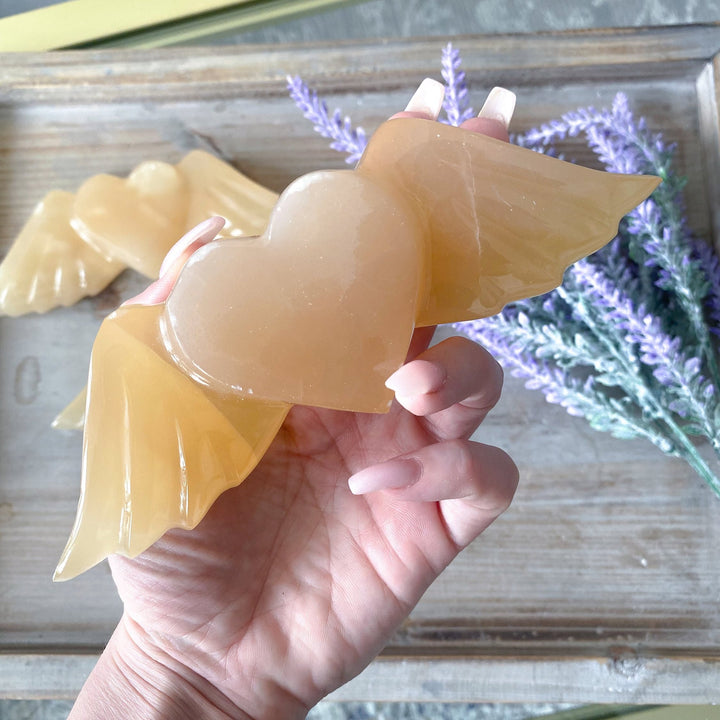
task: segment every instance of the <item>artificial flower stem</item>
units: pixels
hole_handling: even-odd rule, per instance
[[[696,472],[707,484],[717,497],[720,498],[720,480],[712,471],[702,456],[698,453],[697,449],[682,430],[675,422],[672,417],[663,410],[664,415],[663,419],[672,431],[674,435],[683,447],[682,456],[693,468]]]
[[[628,395],[634,398],[637,405],[653,417],[660,420],[667,426],[671,433],[670,441],[678,448],[678,453],[708,485],[720,499],[720,481],[697,451],[695,447],[662,404],[639,380],[634,362],[622,350],[626,345],[624,338],[619,338],[617,343],[613,342],[604,329],[600,328],[588,312],[583,302],[575,302],[562,284],[556,291],[577,313],[595,336],[622,365],[628,379],[633,381],[624,384],[623,388]],[[641,392],[636,391],[639,387]]]
[[[694,329],[699,340],[702,353],[706,359],[713,384],[718,391],[720,391],[720,366],[718,365],[717,356],[706,324],[704,320],[702,308],[698,304],[698,300],[693,298],[691,305],[691,312],[688,312]],[[713,441],[716,452],[720,451],[720,445],[719,440],[716,436]]]

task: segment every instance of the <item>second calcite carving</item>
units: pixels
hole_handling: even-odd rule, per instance
[[[227,221],[222,235],[231,237],[256,234],[263,231],[277,195],[208,153],[195,149],[175,165],[154,161],[143,162],[126,178],[103,174],[85,180],[76,193],[53,190],[38,204],[0,265],[0,315],[16,316],[32,312],[45,312],[59,306],[67,306],[101,291],[127,266],[155,279],[164,257],[180,235],[211,215],[222,215]]]

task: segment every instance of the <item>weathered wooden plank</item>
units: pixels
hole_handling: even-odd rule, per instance
[[[570,659],[527,659],[518,657],[499,660],[480,658],[445,658],[439,657],[392,659],[379,659],[357,678],[329,696],[330,700],[416,700],[421,702],[452,701],[494,702],[501,698],[505,701],[576,703],[592,702],[605,703],[627,702],[643,704],[652,703],[703,704],[716,703],[720,697],[718,682],[720,671],[718,664],[690,659],[685,660],[657,659],[645,660],[629,657]]]
[[[712,225],[715,237],[720,239],[720,203],[716,201],[720,196],[720,54],[717,54],[707,63],[698,77],[697,86],[699,117],[699,131],[700,143],[703,149],[702,159],[705,164],[706,190]]]
[[[376,92],[410,87],[430,71],[439,76],[440,40],[393,40],[378,44],[355,42],[313,44],[311,52],[304,45],[220,46],[205,51],[174,48],[137,52],[124,50],[28,54],[0,53],[4,90],[15,100],[45,100],[58,96],[67,100],[69,87],[78,101],[91,92],[95,101],[144,98],[161,99],[192,97],[196,99],[224,94],[248,97],[282,94],[285,76],[290,72],[309,77],[324,90]],[[552,79],[645,79],[695,71],[697,60],[710,60],[717,51],[720,23],[696,26],[561,33],[537,33],[525,35],[459,36],[453,40],[463,51],[463,68],[493,80],[500,75],[515,82],[535,83],[541,76],[545,85]]]
[[[500,697],[505,701],[528,702],[586,703],[589,699],[598,703],[616,703],[620,701],[636,704],[661,703],[688,704],[716,704],[720,698],[720,663],[694,659],[648,659],[620,655],[610,658],[535,658],[431,657],[379,658],[358,677],[327,697],[331,701],[497,702]],[[95,654],[58,654],[52,655],[24,654],[0,654],[0,698],[74,698],[98,658]]]

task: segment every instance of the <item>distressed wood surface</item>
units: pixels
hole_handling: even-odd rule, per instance
[[[522,481],[514,506],[439,578],[372,668],[337,694],[336,698],[538,701],[712,702],[720,699],[720,504],[682,462],[669,460],[645,442],[613,441],[510,379],[501,403],[478,434],[478,439],[507,448],[521,467]],[[51,188],[75,189],[84,178],[99,172],[125,174],[139,161],[152,158],[174,162],[194,146],[214,151],[254,178],[278,190],[304,171],[344,164],[294,108],[284,89],[285,74],[300,74],[369,131],[403,104],[424,75],[438,76],[440,44],[434,41],[290,48],[242,47],[123,53],[119,51],[0,57],[0,248],[4,253],[36,202]],[[83,385],[92,339],[103,316],[143,284],[129,271],[98,297],[46,315],[0,321],[0,695],[71,696],[77,689],[122,611],[105,563],[70,583],[53,585],[49,579],[73,521],[79,488],[80,435],[51,431],[49,422]],[[608,106],[617,90],[627,93],[637,114],[678,144],[678,168],[689,175],[687,198],[692,227],[707,239],[718,238],[718,178],[717,65],[711,62],[720,45],[718,25],[651,31],[457,39],[477,108],[489,86],[502,83],[518,92],[520,102],[512,130],[519,131],[581,105]],[[582,162],[592,160],[578,142],[567,150]]]

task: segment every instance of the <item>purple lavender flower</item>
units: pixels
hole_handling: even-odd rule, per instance
[[[681,417],[691,419],[712,442],[715,435],[714,422],[715,402],[709,402],[716,394],[716,387],[703,376],[701,359],[683,351],[681,338],[671,336],[664,331],[661,319],[647,312],[644,304],[637,305],[632,296],[637,297],[637,281],[628,271],[622,279],[622,285],[610,281],[599,267],[595,267],[589,261],[580,261],[571,268],[570,272],[578,286],[582,287],[584,296],[605,314],[597,316],[608,328],[603,331],[610,336],[610,326],[621,333],[622,347],[631,362],[640,362],[652,370],[652,374],[662,387],[660,397]],[[632,393],[632,386],[627,390]]]
[[[343,118],[339,109],[334,110],[332,118],[329,117],[326,103],[318,98],[317,92],[309,89],[299,76],[287,77],[287,86],[291,97],[306,118],[313,122],[314,130],[324,137],[332,139],[331,148],[340,152],[347,153],[346,163],[352,164],[358,161],[368,143],[365,133],[361,127],[354,129],[348,116]]]
[[[455,326],[472,339],[482,344],[496,356],[503,359],[503,363],[514,377],[525,380],[525,387],[542,392],[548,402],[560,405],[571,415],[585,418],[596,430],[608,432],[619,438],[625,439],[643,436],[668,454],[676,454],[676,446],[652,423],[647,423],[637,414],[629,414],[628,409],[619,402],[607,396],[595,378],[591,376],[583,380],[575,377],[546,361],[539,359],[529,352],[518,351],[517,347],[508,341],[491,317],[471,323],[461,323]]]
[[[443,106],[447,118],[441,118],[441,122],[454,126],[458,126],[466,120],[474,116],[474,112],[468,103],[468,92],[465,79],[465,74],[460,68],[461,60],[459,52],[449,42],[442,52],[442,76],[445,81],[446,89]]]
[[[717,264],[704,268],[695,250],[697,243],[687,226],[681,192],[683,182],[671,172],[672,147],[665,144],[660,134],[650,133],[643,118],[635,123],[626,95],[617,93],[611,110],[600,111],[590,108],[564,114],[561,119],[532,130],[519,139],[526,147],[538,143],[544,148],[565,137],[585,133],[590,146],[610,172],[633,173],[654,173],[664,178],[664,182],[651,199],[647,200],[631,212],[625,225],[628,254],[646,269],[640,269],[637,274],[645,279],[643,290],[649,292],[648,285],[654,282],[660,290],[673,293],[688,315],[693,333],[699,338],[716,383],[720,383],[720,373],[710,341],[706,319],[694,309],[705,304],[720,309],[720,276],[716,272],[715,280],[706,273]],[[653,305],[666,305],[668,298],[663,296],[658,303],[647,303]]]
[[[720,335],[720,261],[708,243],[696,238],[693,242],[693,255],[704,269],[708,282],[708,291],[706,301],[706,305],[713,324],[710,327],[710,331],[716,335]]]

